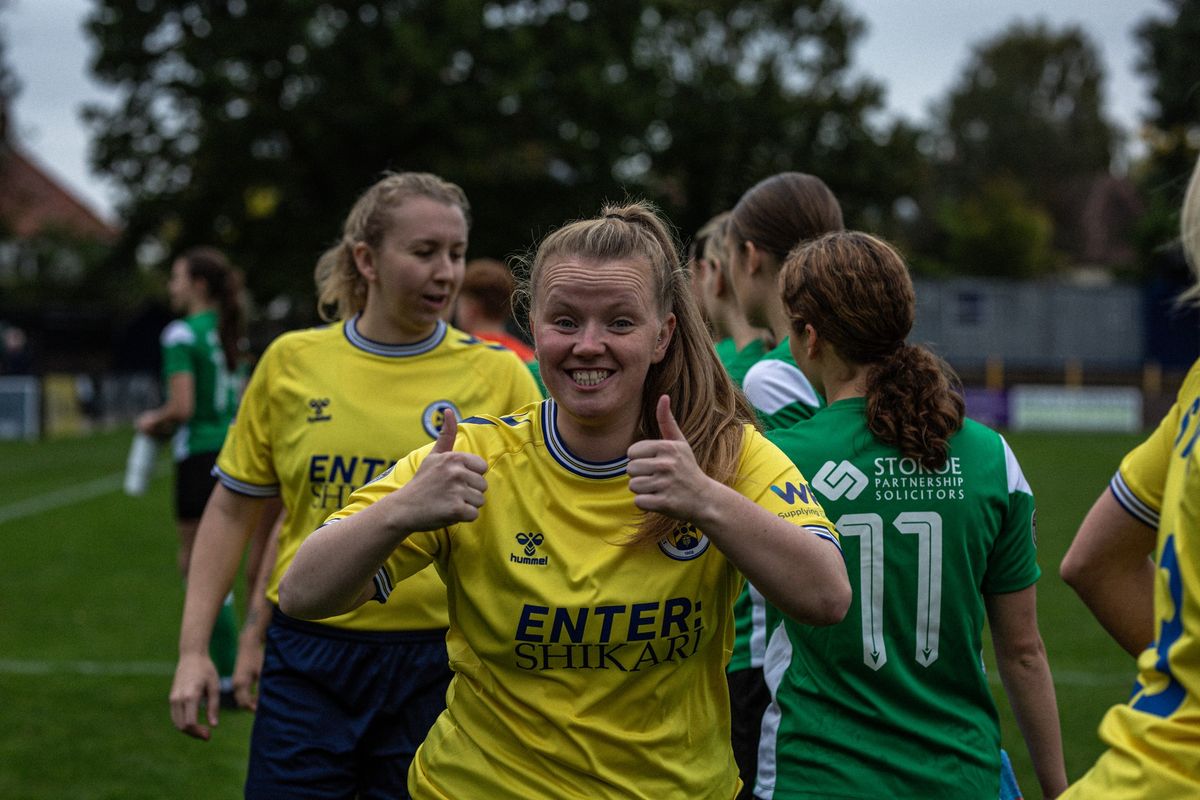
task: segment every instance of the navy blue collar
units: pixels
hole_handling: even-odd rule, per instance
[[[371,354],[388,357],[406,357],[419,355],[432,351],[443,341],[447,332],[447,324],[439,319],[431,336],[416,342],[405,344],[388,344],[374,341],[364,336],[358,331],[357,324],[361,314],[357,314],[345,323],[343,330],[346,337],[353,346]]]
[[[594,462],[583,459],[570,452],[557,429],[557,405],[553,399],[547,399],[542,404],[541,414],[543,432],[547,448],[551,456],[563,467],[570,472],[585,478],[602,479],[617,477],[625,474],[629,459],[625,456],[614,460],[603,462]]]

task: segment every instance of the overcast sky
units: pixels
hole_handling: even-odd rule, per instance
[[[1043,20],[1055,28],[1078,23],[1090,36],[1104,59],[1108,76],[1106,91],[1109,116],[1128,131],[1136,128],[1140,115],[1147,113],[1146,83],[1134,70],[1138,52],[1132,30],[1147,16],[1165,16],[1166,0],[1128,0],[1104,3],[1093,0],[844,0],[867,21],[870,30],[855,52],[854,62],[859,70],[882,80],[888,88],[888,110],[916,121],[926,119],[929,103],[945,95],[968,60],[971,46],[1002,31],[1012,20]],[[87,133],[78,116],[84,102],[107,99],[105,90],[89,78],[86,67],[90,49],[81,25],[92,3],[88,0],[9,0],[0,17],[8,47],[8,61],[24,86],[12,110],[18,139],[23,149],[103,215],[111,215],[111,190],[87,169]]]

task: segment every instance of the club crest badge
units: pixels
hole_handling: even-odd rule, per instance
[[[686,523],[675,528],[670,534],[659,541],[659,549],[670,558],[683,561],[695,559],[702,555],[708,548],[711,541],[691,523]]]
[[[436,439],[444,423],[446,409],[453,410],[457,420],[462,420],[462,414],[454,404],[448,400],[439,400],[433,402],[424,409],[422,416],[422,423],[425,430],[430,437]]]

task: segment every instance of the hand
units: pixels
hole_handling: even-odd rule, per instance
[[[626,453],[630,459],[627,469],[630,480],[629,488],[635,495],[635,504],[640,510],[656,512],[681,520],[693,520],[698,505],[703,499],[703,485],[708,479],[696,462],[694,454],[671,411],[669,395],[662,395],[656,407],[656,415],[662,438],[642,440],[633,444]]]
[[[246,637],[240,637],[234,671],[232,676],[234,693],[238,707],[254,711],[257,707],[257,688],[261,675],[264,653],[264,647],[261,641],[246,641]]]
[[[178,664],[169,697],[172,721],[176,728],[187,735],[206,741],[211,737],[210,728],[199,723],[200,706],[206,705],[208,726],[217,727],[220,698],[219,680],[216,669],[208,654],[181,656]]]
[[[412,531],[434,530],[458,523],[475,521],[485,500],[487,462],[477,454],[453,451],[457,433],[457,422],[453,411],[447,410],[442,429],[433,447],[409,483],[399,491],[390,496],[411,504],[404,518],[404,527]]]

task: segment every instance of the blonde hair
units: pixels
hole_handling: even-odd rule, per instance
[[[661,437],[655,409],[660,395],[670,395],[672,411],[703,472],[726,485],[734,480],[742,449],[743,425],[755,422],[754,412],[745,397],[735,387],[716,356],[705,323],[688,286],[688,275],[679,261],[677,245],[668,225],[648,202],[632,202],[621,206],[606,205],[597,218],[572,222],[544,237],[531,259],[527,278],[519,290],[528,300],[530,309],[536,314],[542,273],[547,264],[567,256],[599,264],[634,260],[645,264],[651,275],[655,302],[661,315],[675,314],[676,326],[663,359],[649,368],[645,381],[640,412],[640,436]],[[657,513],[646,513],[630,543],[655,542],[672,533],[681,522]]]
[[[1185,304],[1200,304],[1200,159],[1198,159],[1193,171],[1184,199],[1181,214],[1180,228],[1181,242],[1185,257],[1196,279],[1194,285],[1179,296],[1179,302]]]
[[[406,172],[387,172],[358,198],[344,222],[340,241],[325,251],[318,260],[314,272],[318,301],[318,312],[325,321],[346,319],[361,311],[366,306],[367,282],[357,269],[353,254],[355,244],[364,243],[373,249],[379,248],[392,221],[389,217],[390,212],[412,197],[422,197],[460,208],[469,226],[470,222],[470,205],[463,190],[458,186],[430,173]]]

